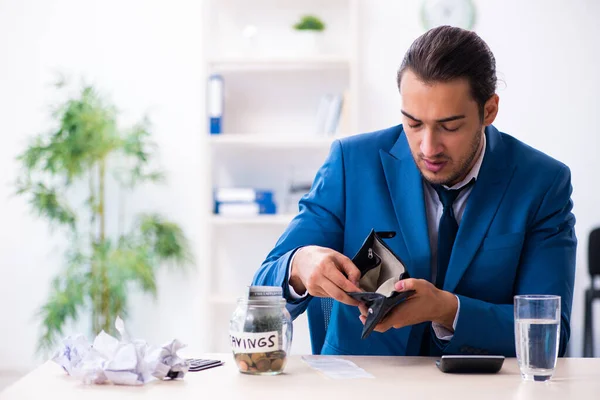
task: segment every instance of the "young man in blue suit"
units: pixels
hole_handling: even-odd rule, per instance
[[[574,282],[576,242],[572,210],[570,172],[568,167],[495,128],[492,124],[498,112],[499,98],[496,92],[495,58],[484,41],[473,32],[451,27],[438,27],[417,38],[408,51],[397,74],[402,103],[402,125],[334,141],[329,156],[317,174],[310,192],[301,200],[299,212],[255,275],[253,284],[282,286],[293,318],[303,312],[314,297],[330,297],[336,299],[321,354],[399,355],[484,354],[515,356],[513,296],[519,294],[548,294],[561,295],[560,356],[567,350]],[[345,293],[358,290],[360,272],[351,260],[371,230],[397,232],[385,242],[403,262],[412,278],[397,282],[396,291],[415,290],[415,294],[387,315],[367,339],[360,339],[366,310]]]

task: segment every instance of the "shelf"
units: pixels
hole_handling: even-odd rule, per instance
[[[222,146],[248,146],[268,148],[323,148],[328,149],[332,142],[339,137],[329,136],[308,136],[304,137],[300,136],[294,136],[288,137],[277,135],[240,134],[221,134],[219,135],[212,135],[208,138],[213,145]]]
[[[281,226],[286,225],[296,216],[292,214],[275,214],[271,215],[265,214],[266,215],[248,216],[230,216],[214,215],[210,218],[213,225],[223,226],[246,225],[260,225],[264,226],[266,225]]]
[[[301,70],[343,69],[349,68],[351,64],[350,60],[346,57],[338,56],[327,56],[298,57],[231,57],[215,58],[209,61],[209,66],[211,70],[216,72],[255,71]]]

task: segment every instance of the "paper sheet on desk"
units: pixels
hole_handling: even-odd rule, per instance
[[[303,356],[302,360],[306,362],[311,367],[323,373],[327,376],[333,379],[346,379],[369,378],[375,378],[373,375],[364,370],[351,361],[339,358],[312,356]]]

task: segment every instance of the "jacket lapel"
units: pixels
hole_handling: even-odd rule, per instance
[[[397,141],[390,151],[380,150],[380,157],[395,213],[398,220],[401,232],[410,257],[410,261],[407,266],[411,277],[430,280],[430,246],[421,175],[413,159],[403,131]]]
[[[492,125],[486,128],[487,145],[482,165],[476,182],[468,199],[466,208],[462,219],[459,228],[449,264],[443,290],[453,292],[473,259],[482,242],[498,208],[514,172],[514,166],[510,166],[506,158],[507,157],[501,135]]]

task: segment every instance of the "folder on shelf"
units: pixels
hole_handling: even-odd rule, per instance
[[[209,119],[210,134],[222,134],[222,122],[224,103],[224,85],[222,75],[214,74],[208,78],[207,93],[207,105],[208,109],[207,112]]]

